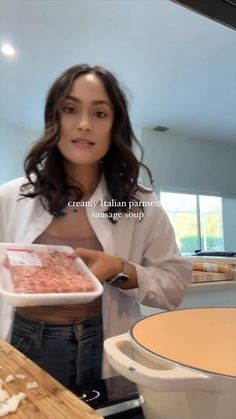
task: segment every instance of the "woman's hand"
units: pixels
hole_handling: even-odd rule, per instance
[[[92,272],[101,282],[105,282],[111,278],[122,272],[123,268],[123,264],[120,259],[109,255],[101,251],[97,251],[89,249],[83,248],[76,248],[70,256],[75,258],[79,257],[84,260]],[[120,288],[125,289],[132,289],[138,287],[137,277],[137,273],[135,268],[131,263],[130,265],[129,280]]]
[[[84,248],[76,248],[73,254],[69,255],[72,257],[79,257],[83,259],[90,269],[95,276],[102,282],[106,281],[112,277],[113,277],[122,271],[122,267],[123,269],[122,263],[119,259],[109,255],[101,251],[97,251]]]

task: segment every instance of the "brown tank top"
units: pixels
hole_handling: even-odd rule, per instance
[[[19,315],[25,318],[38,321],[44,321],[48,323],[66,323],[84,320],[95,317],[100,316],[102,312],[102,297],[100,297],[89,303],[68,305],[52,306],[21,307],[15,309]],[[96,235],[90,237],[74,238],[67,238],[54,235],[45,231],[32,243],[37,244],[44,244],[70,246],[74,249],[80,247],[102,251],[103,249]]]

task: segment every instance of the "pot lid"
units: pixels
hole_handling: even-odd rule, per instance
[[[131,336],[136,343],[143,348],[161,357],[179,364],[213,373],[236,377],[236,308],[198,308],[196,309],[187,309],[161,313],[150,316],[139,321],[134,325],[131,331]]]

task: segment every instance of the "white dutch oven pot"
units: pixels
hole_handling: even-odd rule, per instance
[[[153,315],[138,321],[133,327],[129,333],[107,339],[104,343],[105,351],[109,362],[114,369],[124,376],[138,385],[139,393],[143,400],[143,411],[146,419],[236,419],[236,308],[204,308],[172,311]]]

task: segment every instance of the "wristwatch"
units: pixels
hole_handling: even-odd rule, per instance
[[[120,259],[122,263],[123,267],[122,268],[122,272],[121,272],[115,276],[106,281],[107,283],[111,285],[119,288],[126,283],[129,279],[130,278],[129,273],[129,263],[122,259]]]

